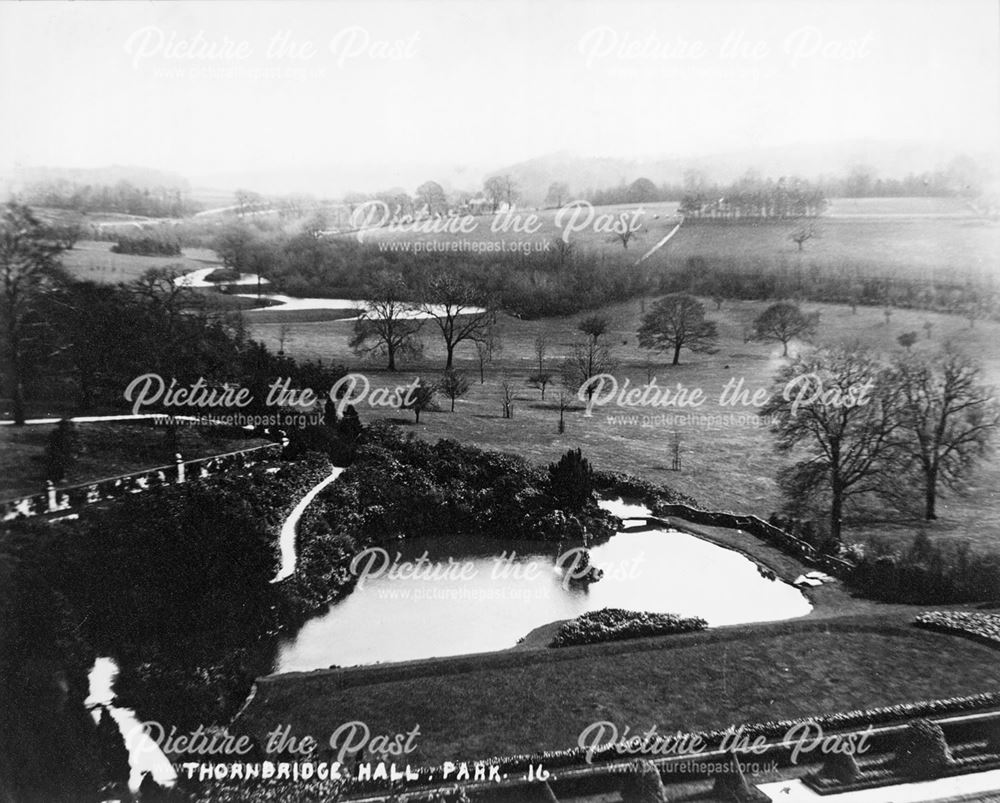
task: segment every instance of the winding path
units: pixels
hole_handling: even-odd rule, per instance
[[[683,223],[683,217],[670,232],[659,241],[651,248],[638,260],[636,264],[640,264],[667,243],[678,231]]]
[[[282,525],[279,540],[281,555],[281,566],[278,573],[270,582],[275,583],[285,580],[295,572],[297,557],[296,546],[298,522],[306,509],[316,496],[327,486],[339,477],[345,469],[341,467],[335,467],[329,476],[324,479],[311,489],[295,506]]]

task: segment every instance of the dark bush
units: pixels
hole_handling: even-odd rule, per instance
[[[75,426],[70,419],[61,419],[49,436],[45,454],[46,468],[46,479],[56,482],[62,481],[75,461],[79,446],[79,441]]]
[[[967,543],[944,544],[932,542],[924,532],[917,532],[909,549],[901,551],[887,549],[876,544],[859,559],[847,579],[848,583],[868,597],[884,601],[920,604],[955,603],[996,599],[1000,591],[1000,554],[994,552],[972,553]]]
[[[922,779],[937,777],[954,762],[942,729],[937,723],[926,719],[918,719],[908,724],[896,751],[895,762],[897,770],[907,777]]]
[[[594,475],[589,462],[579,449],[566,451],[557,463],[549,464],[550,492],[562,509],[572,512],[582,511],[593,503]]]
[[[238,281],[241,277],[241,273],[235,269],[227,268],[217,268],[204,277],[205,281],[216,283],[226,283]]]
[[[633,763],[630,767],[620,792],[623,803],[666,803],[667,799],[661,776],[653,763],[647,760],[641,760]]]
[[[712,792],[721,800],[734,803],[769,803],[770,798],[747,781],[736,754],[730,753],[723,768],[716,776]]]
[[[861,770],[853,753],[838,753],[831,754],[824,763],[819,776],[843,784],[849,784],[858,780],[861,775]]]
[[[122,237],[111,249],[112,253],[145,256],[181,256],[180,241],[146,235],[138,237]]]
[[[675,614],[660,614],[630,611],[621,609],[606,608],[601,610],[587,613],[561,625],[549,647],[563,647],[581,644],[588,644],[642,637],[694,632],[705,629],[708,623],[700,618],[682,618]]]

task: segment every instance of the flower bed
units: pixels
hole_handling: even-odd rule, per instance
[[[634,638],[692,632],[703,630],[707,627],[707,622],[700,618],[682,618],[675,614],[659,614],[607,608],[584,614],[562,625],[549,646],[556,647],[590,644]]]
[[[996,614],[968,611],[934,611],[920,614],[916,618],[913,623],[916,627],[947,632],[958,633],[995,646],[1000,646],[1000,614]]]

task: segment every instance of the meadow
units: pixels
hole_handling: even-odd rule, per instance
[[[566,416],[565,433],[558,434],[557,386],[547,388],[545,400],[526,380],[537,368],[533,354],[535,338],[543,334],[550,344],[544,367],[554,373],[578,336],[576,325],[583,316],[525,321],[503,316],[501,326],[502,349],[480,385],[477,357],[471,343],[458,346],[455,366],[467,373],[471,384],[468,394],[457,401],[454,413],[448,412],[448,399],[440,399],[441,411],[423,413],[417,426],[411,413],[359,405],[362,421],[389,417],[428,440],[448,437],[477,446],[515,453],[542,465],[555,460],[568,449],[579,447],[601,469],[624,471],[674,487],[714,509],[767,516],[781,506],[781,496],[774,478],[787,459],[774,451],[774,437],[752,406],[719,404],[722,391],[730,381],[750,391],[771,388],[773,377],[782,364],[780,344],[744,343],[743,332],[747,324],[768,305],[764,302],[725,302],[720,311],[707,299],[708,318],[719,323],[718,354],[696,355],[683,351],[680,365],[670,367],[668,358],[639,348],[636,333],[646,300],[636,300],[602,310],[613,322],[607,338],[617,365],[613,373],[620,385],[641,386],[654,376],[659,387],[701,389],[706,400],[698,409],[622,407],[614,403],[594,408],[589,418],[580,401]],[[803,309],[821,313],[818,342],[850,344],[857,342],[888,352],[900,349],[895,339],[901,332],[916,331],[921,336],[914,350],[934,350],[948,340],[983,360],[989,381],[1000,385],[1000,358],[991,347],[1000,336],[1000,323],[979,321],[972,328],[963,317],[896,309],[887,325],[881,309],[860,307],[855,315],[846,306],[805,304]],[[967,539],[982,549],[1000,546],[1000,463],[994,456],[974,473],[965,493],[943,495],[935,523],[891,513],[849,525],[847,540],[889,537],[908,544],[914,531],[924,527],[931,535]],[[424,324],[425,355],[392,374],[377,363],[362,363],[347,345],[354,324],[343,322],[287,322],[283,345],[289,356],[340,363],[365,374],[374,388],[409,384],[417,375],[435,380],[444,366],[444,352],[433,321]],[[256,323],[250,314],[250,333],[277,350],[282,323]],[[506,372],[517,387],[512,420],[502,418],[501,379]],[[681,469],[672,468],[673,446],[679,441]],[[922,325],[932,323],[930,340]],[[804,345],[792,344],[793,354]]]
[[[139,278],[147,271],[155,268],[174,267],[185,272],[199,269],[219,263],[215,253],[208,249],[184,248],[181,256],[141,256],[112,253],[111,248],[114,243],[105,241],[81,240],[75,244],[74,248],[61,254],[60,259],[65,269],[75,278],[79,280],[113,284],[130,282]]]
[[[744,222],[686,221],[668,243],[648,257],[651,267],[680,268],[691,257],[701,257],[710,265],[724,268],[814,270],[826,273],[954,281],[956,277],[989,281],[1000,274],[1000,224],[976,216],[956,198],[866,198],[862,199],[833,199],[826,214],[812,221],[816,234],[800,251],[789,236],[803,224],[799,221]],[[637,260],[656,246],[678,223],[676,202],[596,207],[587,228],[567,234],[574,248],[598,251],[615,259]],[[481,246],[517,243],[522,247],[540,248],[560,237],[567,225],[584,226],[586,210],[576,219],[552,209],[528,210],[516,210],[513,217],[523,222],[531,215],[537,216],[537,232],[525,233],[504,227],[504,217],[478,216],[473,230],[467,233],[414,231],[412,227],[375,229],[363,232],[363,240],[386,249],[458,246],[463,241]],[[602,216],[630,215],[643,208],[642,227],[630,240],[627,251],[613,234],[594,230]]]

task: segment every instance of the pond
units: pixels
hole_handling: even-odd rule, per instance
[[[574,558],[560,557],[554,544],[499,545],[493,541],[445,536],[401,542],[398,548],[368,555],[360,565],[369,575],[348,595],[279,644],[275,673],[474,653],[509,648],[530,631],[548,623],[606,607],[703,617],[712,626],[785,619],[806,615],[812,608],[806,597],[792,585],[764,576],[753,561],[743,555],[685,533],[663,529],[628,527],[591,550],[591,563],[605,571],[603,579],[585,586],[563,580]],[[601,503],[620,517],[647,515],[649,511],[617,501]]]

